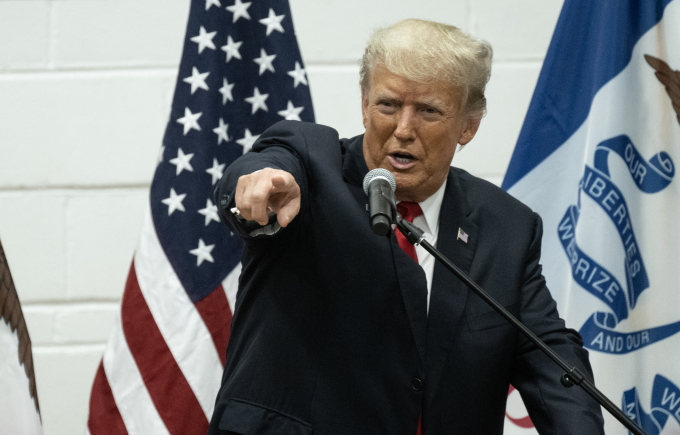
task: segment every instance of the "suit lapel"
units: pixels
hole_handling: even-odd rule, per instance
[[[455,331],[462,326],[461,322],[468,293],[467,287],[447,269],[437,262],[435,265],[431,290],[428,321],[426,379],[427,385],[434,386],[438,385],[455,336]],[[437,249],[468,275],[475,254],[478,238],[479,228],[470,218],[471,209],[456,173],[451,169],[440,213]],[[426,401],[430,403],[436,392],[436,387],[428,389]],[[459,230],[467,234],[467,243],[459,237]]]
[[[423,366],[425,365],[425,361],[427,334],[427,291],[425,273],[399,246],[393,230],[388,238],[399,285],[408,319]],[[368,171],[363,155],[363,135],[351,139],[341,141],[344,155],[342,174],[344,179],[349,185],[351,191],[359,204],[367,205],[367,198],[363,191],[363,180]]]
[[[406,311],[423,367],[426,363],[427,326],[427,286],[426,277],[423,269],[406,254],[399,245],[393,230],[390,235],[392,251],[396,272]]]
[[[426,384],[434,386],[438,385],[457,330],[462,326],[461,322],[468,293],[468,288],[441,264],[435,263],[428,315],[426,278],[424,272],[399,246],[395,236],[391,234],[390,243],[398,280],[408,318],[421,361],[426,366]],[[468,275],[474,257],[478,241],[479,229],[470,217],[471,208],[455,171],[451,168],[441,208],[437,248]],[[363,136],[358,136],[343,143],[344,160],[343,165],[343,176],[346,182],[355,187],[353,191],[359,203],[367,205],[367,200],[361,187],[364,177],[368,171],[363,156],[362,148]],[[428,406],[436,392],[436,387],[427,389],[427,402]],[[460,228],[467,236],[467,243],[458,238]]]

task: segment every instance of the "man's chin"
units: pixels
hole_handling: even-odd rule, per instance
[[[420,183],[414,183],[413,180],[403,180],[404,177],[399,177],[399,174],[395,174],[395,176],[397,187],[395,195],[398,201],[420,202],[416,199],[423,195],[419,188]]]

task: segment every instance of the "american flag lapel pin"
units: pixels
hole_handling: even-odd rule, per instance
[[[468,234],[464,232],[460,227],[458,230],[458,232],[457,239],[461,240],[465,243],[467,244],[468,242]]]

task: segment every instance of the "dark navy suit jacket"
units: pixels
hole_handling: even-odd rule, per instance
[[[567,389],[560,385],[560,370],[439,263],[435,266],[428,316],[425,273],[399,247],[394,235],[379,237],[370,231],[366,209],[367,199],[361,187],[367,169],[362,152],[362,136],[340,140],[335,130],[319,125],[284,120],[262,134],[251,152],[238,159],[227,170],[215,193],[224,220],[246,243],[226,365],[209,434],[415,434],[421,412],[424,434],[502,434],[509,383],[519,390],[539,431],[544,434],[604,434],[599,407],[578,388]],[[437,247],[563,357],[591,376],[588,358],[578,333],[566,328],[547,289],[539,265],[542,229],[539,216],[502,190],[459,169],[451,168],[441,210]],[[250,237],[228,210],[234,206],[234,191],[239,176],[267,167],[282,169],[293,174],[301,189],[301,211],[290,225],[273,236]],[[457,238],[459,228],[469,235],[467,244]]]

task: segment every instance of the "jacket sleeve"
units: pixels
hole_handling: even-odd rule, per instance
[[[249,231],[231,210],[235,207],[235,192],[239,177],[252,173],[265,168],[279,169],[292,174],[300,188],[301,194],[301,210],[302,214],[307,203],[307,179],[305,169],[306,149],[305,138],[301,131],[305,128],[300,122],[290,121],[283,121],[274,125],[261,134],[250,151],[236,160],[228,167],[215,188],[214,195],[221,219],[236,234],[245,239],[250,239],[259,235],[275,235],[280,228],[276,222],[265,227],[261,230]]]
[[[513,377],[511,383],[520,393],[535,426],[540,434],[571,435],[594,434],[604,434],[603,419],[599,404],[577,385],[567,389],[559,382],[564,371],[525,337],[520,336]],[[536,213],[534,236],[528,249],[522,294],[520,320],[544,341],[570,365],[578,368],[593,382],[593,374],[588,358],[588,352],[583,347],[583,342],[577,331],[567,328],[563,320],[559,318],[555,302],[547,289],[540,262],[540,255],[542,232],[542,220]]]

